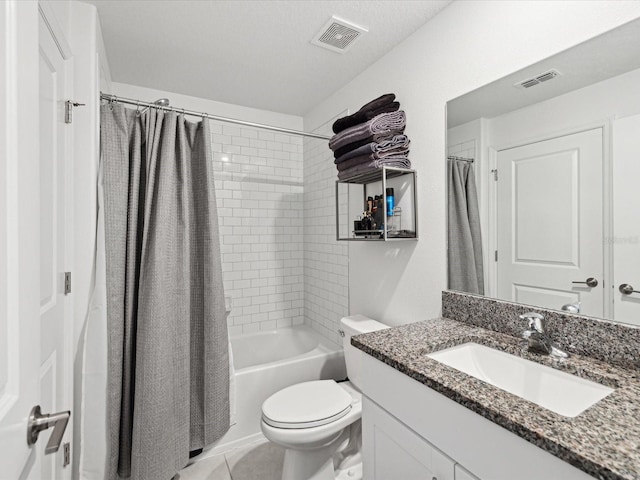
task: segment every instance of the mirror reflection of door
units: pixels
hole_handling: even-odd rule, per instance
[[[498,298],[555,309],[564,304],[580,304],[581,314],[603,317],[604,294],[603,285],[603,151],[602,128],[586,131],[499,151],[497,155],[497,294]],[[587,278],[599,279],[598,285],[593,287],[585,284]]]

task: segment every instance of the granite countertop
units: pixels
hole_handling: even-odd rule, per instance
[[[444,318],[439,318],[352,337],[351,343],[356,347],[425,385],[589,474],[599,479],[640,479],[640,372],[613,365],[588,357],[573,355],[565,360],[531,353],[526,350],[526,341],[498,332]],[[500,350],[612,387],[615,391],[576,417],[572,418],[562,416],[429,358],[427,354],[467,342],[474,342]]]

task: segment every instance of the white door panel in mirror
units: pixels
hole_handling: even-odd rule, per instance
[[[498,211],[498,226],[503,220],[502,213],[511,214],[510,222],[512,226],[514,262],[521,263],[533,262],[537,263],[577,265],[577,246],[579,209],[578,204],[578,191],[575,187],[578,182],[578,158],[577,148],[566,151],[549,151],[549,147],[537,144],[498,153],[498,170],[508,174],[500,176],[498,184],[499,207],[503,207],[501,191],[510,188],[514,209],[510,212]]]
[[[498,261],[497,270],[498,298],[522,302],[514,294],[535,291],[540,307],[557,308],[562,297],[569,297],[578,292],[583,314],[603,316],[603,288],[580,288],[580,284],[571,283],[590,277],[602,278],[603,246],[602,213],[602,200],[603,182],[599,174],[602,170],[602,129],[595,129],[498,152],[498,170],[501,174],[497,183],[497,236]]]

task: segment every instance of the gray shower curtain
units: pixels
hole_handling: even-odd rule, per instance
[[[101,158],[104,176],[108,335],[108,433],[107,479],[168,480],[187,463],[190,451],[212,443],[229,429],[229,376],[228,343],[209,129],[207,120],[196,123],[186,121],[183,115],[151,109],[142,116],[118,104],[101,107]]]
[[[448,159],[448,273],[449,289],[484,295],[483,262],[479,211],[473,164],[469,162],[452,159]]]

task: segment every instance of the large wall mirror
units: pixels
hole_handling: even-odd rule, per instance
[[[485,295],[485,296],[608,319],[640,325],[640,20],[636,20],[460,97],[447,103],[449,266],[449,289]]]

